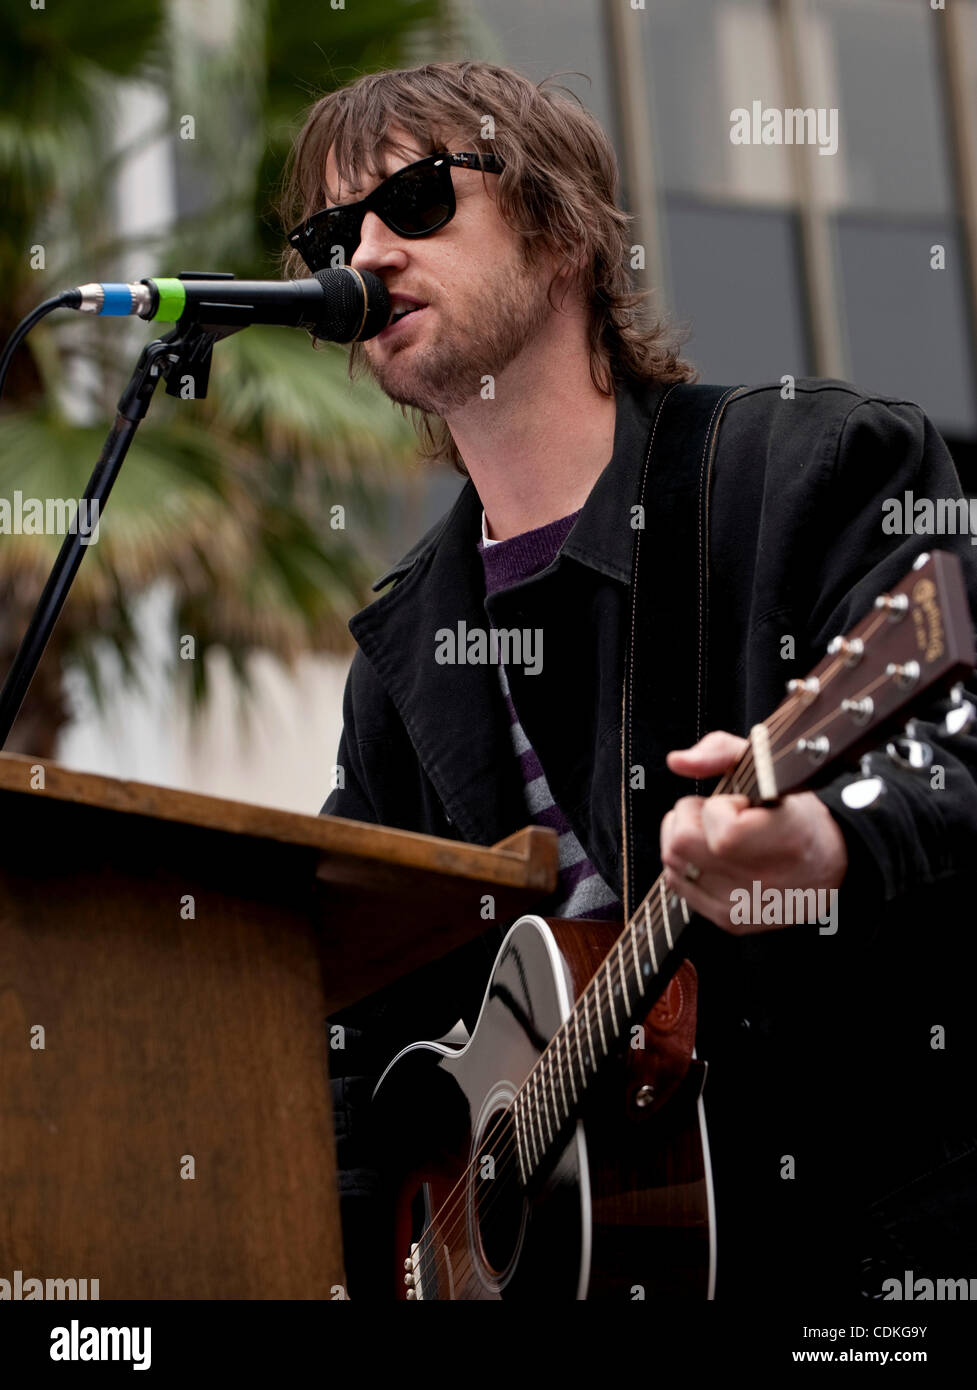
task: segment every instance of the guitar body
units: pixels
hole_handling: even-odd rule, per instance
[[[473,1034],[462,1048],[422,1041],[403,1050],[384,1071],[373,1098],[385,1141],[395,1226],[391,1292],[401,1298],[486,1300],[708,1298],[714,1287],[715,1247],[711,1179],[701,1092],[706,1067],[694,1057],[695,971],[685,961],[641,1026],[623,1026],[600,1080],[538,1171],[525,1182],[511,1106],[516,1094],[620,934],[620,926],[602,922],[554,921],[526,915],[511,927],[499,951]],[[548,1135],[549,1115],[539,1114],[539,1133]]]

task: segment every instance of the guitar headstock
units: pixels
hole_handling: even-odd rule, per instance
[[[840,762],[854,760],[860,752],[878,743],[881,735],[902,722],[924,694],[935,694],[971,673],[976,663],[974,634],[960,560],[951,552],[935,551],[918,556],[911,571],[888,593],[877,597],[873,610],[849,631],[831,640],[827,654],[806,679],[788,682],[788,696],[772,715],[750,732],[760,800],[767,801],[824,781]]]

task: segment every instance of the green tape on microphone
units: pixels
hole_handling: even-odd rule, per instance
[[[152,281],[156,288],[159,298],[159,304],[156,312],[153,316],[153,321],[176,322],[182,317],[186,303],[186,291],[183,282],[176,278],[159,278]]]

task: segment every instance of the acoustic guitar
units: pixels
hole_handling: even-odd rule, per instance
[[[507,932],[496,959],[473,1034],[464,1046],[418,1041],[398,1053],[377,1082],[373,1105],[389,1141],[385,1160],[393,1197],[391,1292],[406,1300],[457,1300],[712,1297],[716,1263],[715,1218],[703,1097],[706,1063],[695,1055],[695,971],[682,956],[682,935],[691,918],[684,900],[669,891],[661,875],[626,925],[522,916]],[[922,695],[943,692],[974,670],[974,636],[959,559],[946,551],[920,555],[911,572],[846,635],[833,638],[826,655],[806,679],[789,681],[787,696],[767,720],[751,729],[745,754],[712,793],[744,793],[757,805],[775,805],[784,794],[817,786],[902,724]],[[869,808],[885,789],[867,763],[844,791],[846,804]],[[958,685],[952,692],[943,732],[957,735],[975,724],[975,710]],[[918,744],[911,725],[887,747],[891,756],[912,767]]]

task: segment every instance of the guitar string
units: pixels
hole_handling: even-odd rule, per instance
[[[599,978],[603,967],[599,967],[575,1002],[571,1013],[556,1032],[533,1066],[512,1103],[500,1114],[483,1136],[477,1152],[417,1242],[417,1261],[428,1273],[433,1253],[421,1248],[425,1243],[433,1244],[435,1231],[446,1217],[450,1218],[453,1207],[459,1210],[451,1228],[440,1236],[443,1241],[457,1238],[459,1224],[467,1219],[467,1212],[460,1210],[464,1194],[458,1194],[461,1187],[467,1188],[478,1160],[488,1156],[484,1151],[489,1138],[498,1138],[502,1125],[508,1122],[515,1138],[510,1137],[498,1157],[510,1163],[511,1172],[516,1171],[509,1154],[514,1153],[518,1144],[516,1129],[515,1105],[531,1083],[537,1085],[537,1074],[541,1072],[543,1088],[548,1084],[545,1075],[545,1059],[562,1035],[565,1039],[572,1072],[573,1067],[568,1025],[576,1021],[579,1048],[579,1030],[578,1011],[581,1003],[587,1004],[586,996],[595,987],[595,1008],[600,1009],[600,989]],[[751,746],[748,744],[736,765],[721,780],[711,795],[725,794],[732,786],[748,794],[756,786],[755,767]],[[776,737],[794,725],[813,701],[805,700],[803,691],[796,691],[794,699],[783,703],[765,722],[769,736]],[[638,939],[636,923],[645,911],[645,903],[654,895],[655,928],[664,924],[659,902],[663,873],[635,913],[625,926],[615,945],[630,932]],[[840,658],[831,663],[819,677],[820,686],[818,694],[837,677],[843,668],[845,662]],[[886,615],[873,615],[864,620],[867,628],[862,635],[855,628],[849,636],[871,637],[886,620]],[[463,1287],[471,1287],[474,1274],[473,1263],[467,1242],[463,1247],[469,1269],[465,1276],[467,1282]],[[492,1178],[493,1186],[489,1192],[489,1200],[482,1204],[477,1203],[476,1220],[487,1212],[497,1188]],[[863,698],[888,678],[881,675],[854,698]],[[777,763],[792,750],[789,746],[775,751],[771,749],[772,761]],[[838,715],[836,710],[831,712],[809,730],[810,734]],[[546,1125],[553,1132],[549,1120],[549,1104],[546,1100],[544,1089],[543,1104],[547,1112]],[[544,1142],[541,1123],[539,1129],[541,1146],[546,1152],[550,1146]],[[581,1087],[585,1086],[589,1080],[582,1068],[581,1073]],[[434,1262],[440,1261],[440,1253],[435,1249],[433,1256]],[[558,1117],[559,1109],[555,1102],[555,1087],[553,1111]],[[555,1054],[559,1066],[559,1045],[556,1045]],[[608,1002],[613,1006],[608,990]],[[612,946],[608,958],[616,947]],[[463,1262],[458,1268],[464,1270]],[[610,1055],[605,1049],[605,1058]]]

